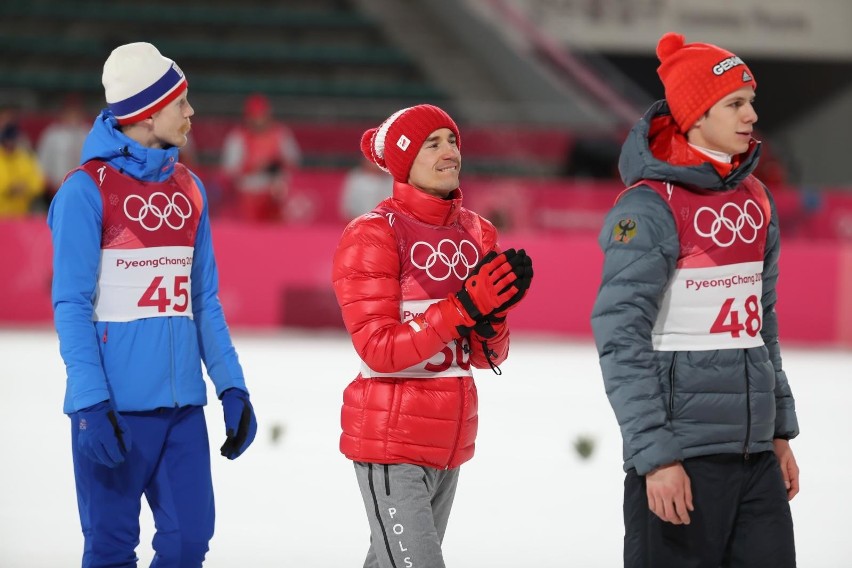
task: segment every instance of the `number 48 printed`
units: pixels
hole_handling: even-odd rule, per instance
[[[744,305],[745,319],[744,323],[740,323],[740,309],[731,309],[736,298],[730,298],[726,299],[710,330],[711,333],[730,333],[733,338],[739,338],[741,331],[745,331],[749,336],[754,337],[758,334],[762,326],[761,315],[759,309],[758,299],[755,295],[751,295],[745,300]]]
[[[156,276],[136,304],[140,307],[156,307],[158,312],[165,312],[170,305],[175,312],[185,312],[189,303],[188,276],[175,276],[173,288],[171,296],[167,287],[161,285],[164,279],[162,276]],[[179,304],[176,300],[180,300]]]

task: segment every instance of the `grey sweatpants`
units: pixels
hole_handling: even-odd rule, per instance
[[[368,517],[371,533],[371,544],[363,568],[445,568],[441,546],[453,502],[458,480],[459,468],[444,470],[406,464],[395,464],[389,465],[354,462],[355,469]]]

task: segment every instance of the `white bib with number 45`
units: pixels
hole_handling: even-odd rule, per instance
[[[143,318],[171,316],[183,316],[192,318],[190,279],[193,257],[193,248],[184,246],[156,247],[132,249],[102,249],[101,268],[94,308],[94,321],[106,321],[125,322]]]

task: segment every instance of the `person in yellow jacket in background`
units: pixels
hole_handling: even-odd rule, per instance
[[[46,179],[35,155],[22,139],[18,125],[13,120],[4,124],[0,123],[0,218],[18,217],[26,215],[31,211],[34,203],[45,191]]]

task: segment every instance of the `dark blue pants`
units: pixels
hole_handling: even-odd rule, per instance
[[[122,413],[131,431],[132,448],[125,462],[113,469],[97,464],[77,452],[77,430],[72,427],[72,450],[79,511],[84,538],[83,568],[133,568],[137,566],[136,547],[139,543],[141,499],[144,494],[152,511],[156,529],[152,544],[155,554],[151,568],[193,568],[202,566],[214,528],[214,503],[210,463],[210,453],[206,424],[202,407],[191,406],[150,411]]]
[[[695,510],[690,513],[690,525],[676,525],[660,520],[648,507],[645,478],[630,469],[625,479],[624,516],[625,524],[624,567],[636,568],[796,568],[792,517],[779,465],[774,452],[761,452],[750,456],[748,460],[737,454],[715,455],[686,459],[683,465],[690,480]]]

